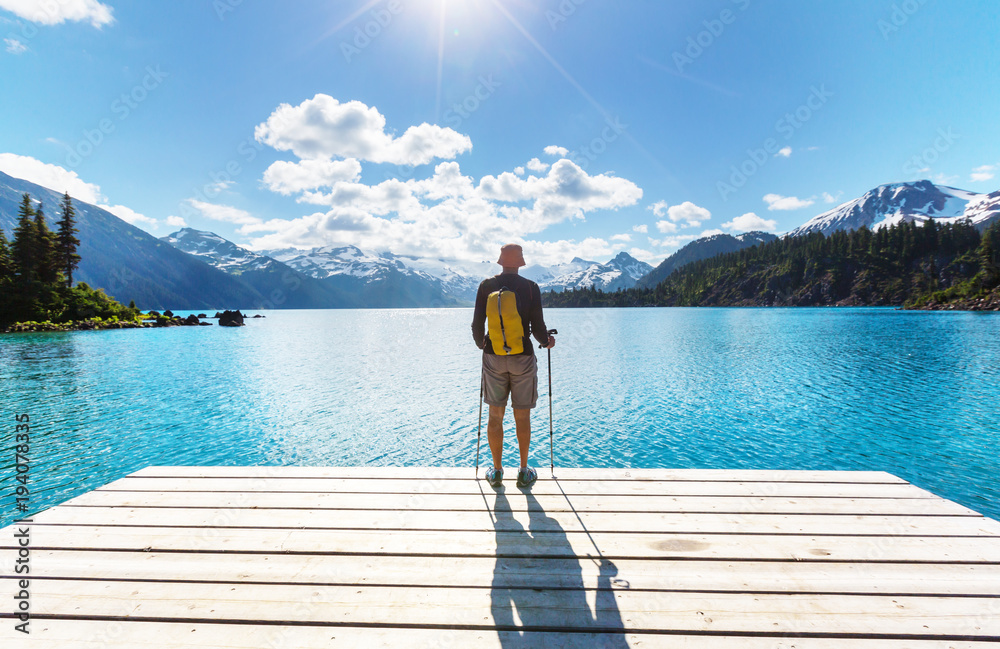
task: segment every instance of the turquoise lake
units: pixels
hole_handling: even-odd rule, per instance
[[[1000,314],[902,312],[889,309],[547,309],[547,325],[561,330],[552,358],[556,466],[884,470],[993,517],[1000,517]],[[3,387],[2,525],[14,521],[14,414],[30,415],[31,511],[44,509],[149,465],[411,465],[468,466],[471,477],[476,445],[480,355],[470,336],[471,309],[421,310],[276,311],[236,329],[213,327],[0,336],[0,383]],[[546,356],[540,352],[540,404],[533,417],[532,465],[547,468],[549,454]],[[507,412],[506,466],[517,463],[511,417]],[[489,463],[484,431],[482,465]]]

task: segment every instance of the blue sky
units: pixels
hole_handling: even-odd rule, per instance
[[[623,249],[653,264],[706,231],[738,232],[753,227],[783,232],[880,184],[925,179],[982,193],[1000,188],[1000,82],[997,50],[1000,16],[992,0],[840,0],[836,3],[748,0],[601,2],[597,0],[407,0],[320,2],[54,0],[48,5],[27,0],[0,0],[0,79],[0,170],[100,203],[159,237],[186,223],[258,249],[350,243],[402,253],[471,260],[487,259],[505,241],[522,241],[531,260],[553,264],[577,255],[602,262]]]

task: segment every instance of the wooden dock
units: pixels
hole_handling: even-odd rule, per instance
[[[324,647],[516,648],[634,647],[934,649],[1000,646],[1000,523],[882,472],[557,469],[554,481],[545,470],[530,493],[509,484],[497,493],[469,469],[385,468],[150,467],[35,516],[31,528],[30,636],[15,632],[11,597],[16,592],[14,527],[0,530],[3,600],[0,641],[4,647],[88,648],[253,647],[300,649]]]

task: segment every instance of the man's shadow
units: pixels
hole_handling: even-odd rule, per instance
[[[599,566],[595,610],[591,611],[583,579],[583,568],[562,526],[545,512],[538,501],[529,491],[522,492],[529,509],[529,527],[527,531],[515,517],[503,487],[496,492],[493,518],[496,541],[496,559],[491,594],[491,609],[502,647],[523,649],[551,646],[551,639],[546,640],[544,634],[531,631],[579,632],[571,646],[627,649],[623,625],[612,583],[618,572],[613,562],[601,558]]]

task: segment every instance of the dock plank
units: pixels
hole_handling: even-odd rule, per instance
[[[601,574],[599,562],[573,559],[466,557],[420,557],[398,556],[362,557],[335,555],[304,556],[280,554],[260,555],[98,551],[76,550],[33,551],[38,575],[56,575],[60,578],[116,579],[124,575],[134,580],[317,584],[386,584],[433,587],[437,586],[551,588],[597,588]],[[837,563],[796,562],[629,560],[616,560],[617,578],[602,581],[603,587],[617,589],[751,593],[798,592],[822,593],[976,595],[1000,597],[1000,565]],[[0,553],[0,561],[12,561],[15,555],[9,550]]]
[[[755,481],[751,482],[679,480],[611,480],[550,479],[544,471],[531,490],[535,495],[670,496],[722,496],[858,498],[916,498],[937,499],[936,495],[908,483],[796,482]],[[128,476],[102,487],[99,491],[155,491],[317,493],[385,493],[408,494],[431,493],[454,495],[476,495],[486,489],[483,481],[469,479],[394,479],[299,477],[144,477]]]
[[[672,593],[535,589],[430,588],[406,586],[376,587],[360,585],[338,586],[189,583],[178,589],[177,584],[129,581],[41,580],[34,583],[36,615],[91,617],[115,615],[164,620],[209,620],[334,622],[349,626],[374,625],[390,620],[396,626],[415,626],[480,628],[493,619],[498,599],[515,607],[522,627],[529,630],[571,629],[575,630],[698,631],[709,630],[725,633],[749,632],[766,626],[772,633],[848,634],[892,636],[923,628],[922,634],[1000,641],[1000,601],[989,598],[907,597],[792,594],[746,596],[739,593],[688,594],[681,599]]]
[[[158,622],[132,623],[113,620],[61,620],[39,619],[31,639],[31,649],[107,649],[114,646],[136,649],[175,649],[180,646],[196,646],[205,649],[321,649],[336,648],[395,649],[401,647],[417,647],[424,649],[452,647],[494,649],[516,646],[522,649],[573,649],[608,646],[608,638],[601,634],[561,632],[537,632],[458,630],[453,629],[320,627],[281,625],[225,624],[198,622]],[[624,633],[613,636],[624,646],[651,649],[763,649],[871,649],[995,649],[996,643],[937,640],[892,640],[851,638],[846,645],[844,638],[785,637],[778,635],[727,637],[723,635],[668,634],[646,635]],[[24,641],[17,637],[9,625],[1,625],[0,640]]]
[[[676,558],[887,562],[1000,563],[1000,537],[931,538],[906,536],[890,537],[792,536],[762,535],[751,537],[739,534],[702,535],[671,535],[573,532],[530,535],[523,532],[457,532],[445,534],[431,531],[384,532],[375,530],[344,531],[332,530],[206,529],[195,531],[161,527],[107,527],[82,525],[52,526],[41,525],[32,529],[32,546],[43,549],[139,549],[187,551],[378,555],[596,557],[661,559]],[[0,539],[0,549],[14,549],[12,535]]]
[[[248,527],[258,529],[293,529],[368,530],[482,531],[530,529],[535,532],[562,531],[711,534],[732,533],[735,529],[741,534],[793,534],[874,536],[1000,536],[1000,522],[985,517],[967,516],[932,516],[826,515],[646,513],[627,513],[546,511],[544,516],[534,516],[528,511],[512,511],[500,517],[482,507],[479,511],[449,511],[345,510],[321,509],[300,511],[280,508],[215,508],[193,509],[182,507],[58,507],[35,516],[36,524],[183,527],[195,529]]]
[[[884,471],[817,471],[700,469],[627,469],[605,468],[557,468],[555,477],[564,480],[683,481],[711,481],[741,482],[752,481],[904,484],[905,480]],[[296,467],[242,466],[150,466],[130,474],[136,477],[158,476],[163,477],[307,477],[428,480],[468,479],[474,477],[473,467]],[[539,476],[548,478],[548,472],[542,468]],[[485,471],[486,464],[480,466],[480,479]]]
[[[550,495],[510,497],[509,507],[518,511],[537,509],[551,512],[572,511],[714,513],[823,514],[927,516],[981,516],[972,510],[953,502],[942,499],[841,498],[770,498],[735,496],[648,496],[644,497],[585,495],[567,497]],[[287,494],[263,492],[222,493],[208,492],[138,492],[95,490],[72,499],[64,505],[112,507],[170,507],[251,508],[339,509],[372,510],[482,511],[495,497],[492,490],[476,494],[403,494],[309,493]],[[507,489],[507,494],[519,494],[517,490]]]

